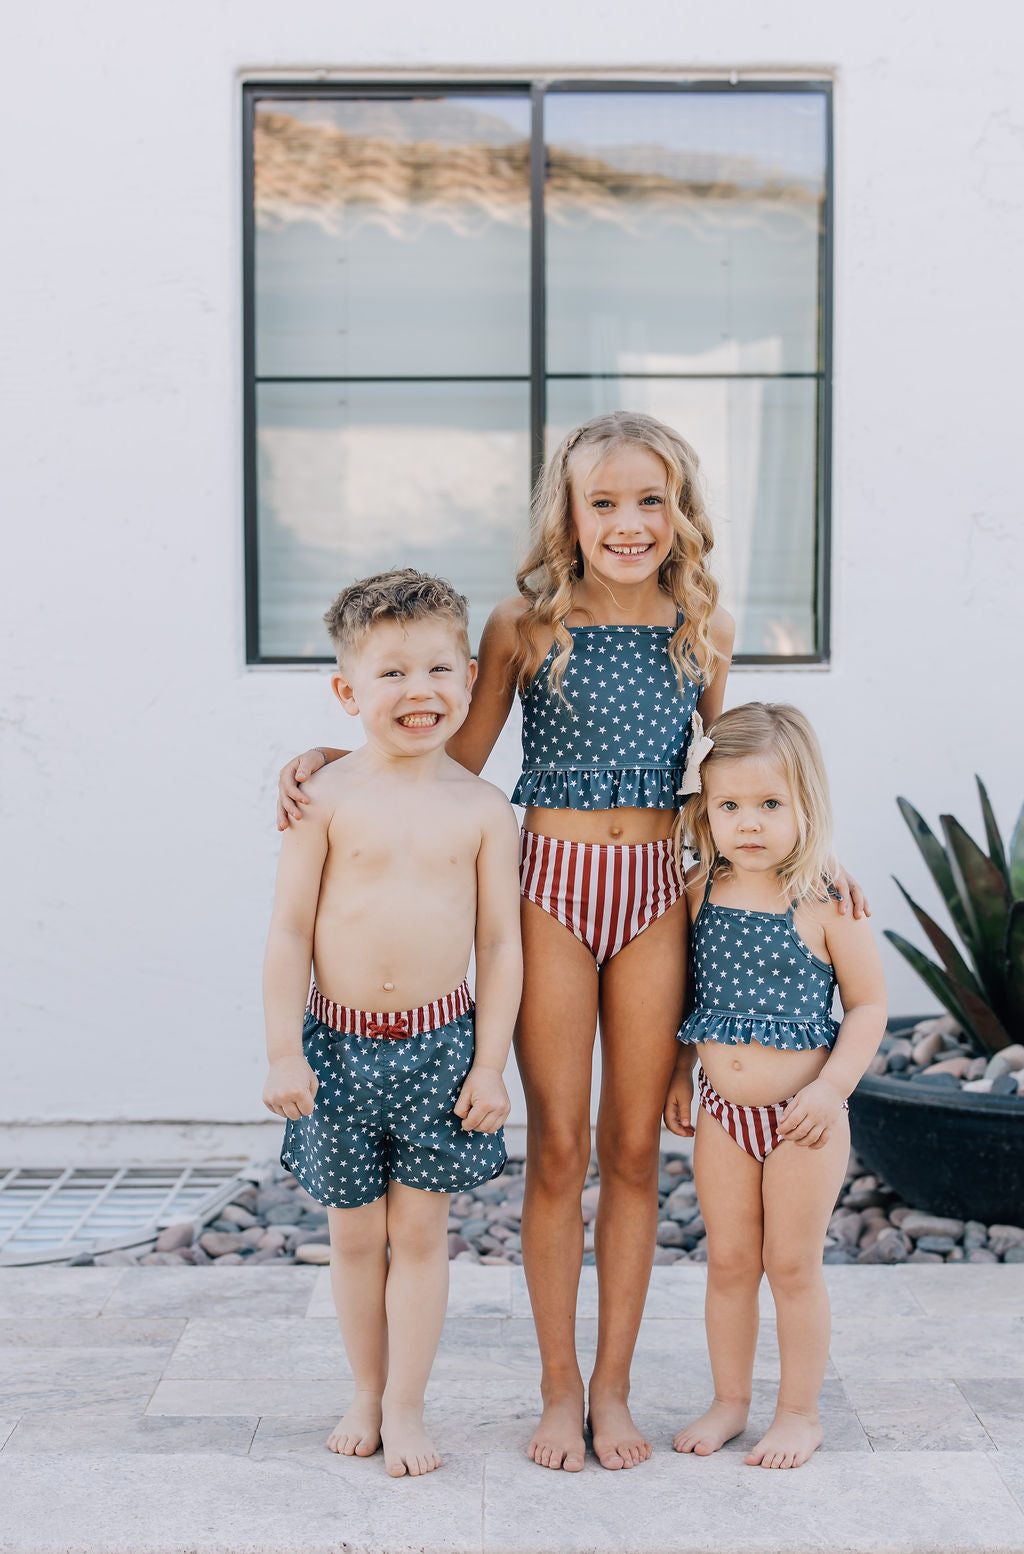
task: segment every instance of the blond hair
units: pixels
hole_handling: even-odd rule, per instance
[[[323,617],[338,660],[358,645],[376,623],[390,619],[404,625],[410,622],[438,618],[448,621],[467,660],[471,655],[468,633],[469,602],[447,580],[408,568],[394,568],[385,572],[357,580],[340,593]]]
[[[792,902],[825,895],[833,875],[832,818],[827,779],[818,739],[805,715],[792,705],[750,702],[725,711],[706,731],[714,744],[700,766],[702,789],[688,798],[678,816],[674,834],[680,867],[684,847],[698,856],[692,880],[700,886],[716,866],[728,870],[729,864],[717,857],[708,814],[707,776],[717,763],[762,756],[778,762],[794,799],[798,833],[796,845],[777,870],[781,889]]]
[[[619,411],[594,418],[571,432],[556,449],[535,489],[532,506],[532,545],[517,574],[517,587],[530,606],[517,621],[517,644],[509,666],[513,682],[524,691],[537,667],[539,628],[553,626],[557,653],[550,670],[549,689],[558,696],[574,643],[562,620],[573,607],[574,584],[582,574],[582,559],[571,511],[571,458],[590,447],[596,452],[595,468],[611,450],[626,445],[644,446],[659,458],[667,471],[666,507],[674,533],[671,549],[659,571],[659,584],[674,600],[684,619],[670,640],[669,653],[682,691],[685,679],[709,684],[721,655],[710,640],[709,625],[718,600],[718,588],[706,561],[714,542],[700,486],[698,457],[688,443],[671,428],[647,414]]]

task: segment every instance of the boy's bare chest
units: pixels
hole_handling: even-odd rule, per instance
[[[336,815],[331,827],[328,871],[333,877],[385,883],[389,878],[407,885],[417,880],[441,887],[448,880],[464,882],[475,870],[480,841],[479,825],[453,804],[434,806],[412,802],[401,805],[385,805],[357,802],[346,806],[343,815]]]

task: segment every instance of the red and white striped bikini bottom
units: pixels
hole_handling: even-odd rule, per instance
[[[724,1100],[712,1086],[701,1067],[697,1076],[699,1102],[723,1127],[730,1136],[754,1159],[761,1162],[783,1141],[777,1129],[788,1101],[761,1106],[743,1105]],[[848,1103],[843,1101],[844,1109],[848,1110]]]
[[[556,918],[589,949],[600,967],[679,900],[684,890],[677,871],[672,842],[667,839],[628,845],[591,844],[546,837],[523,829],[520,844],[520,886],[522,895]]]

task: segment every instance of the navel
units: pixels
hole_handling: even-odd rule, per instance
[[[622,837],[623,829],[620,825],[615,825],[610,828],[610,835],[614,838]]]

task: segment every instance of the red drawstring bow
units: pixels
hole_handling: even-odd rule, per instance
[[[408,1037],[410,1033],[408,1017],[403,1015],[393,1022],[381,1021],[368,1023],[366,1030],[366,1036],[377,1038],[383,1037],[402,1038]]]

